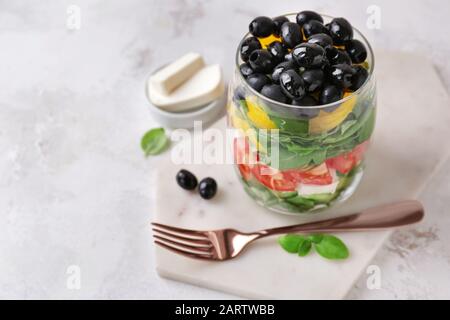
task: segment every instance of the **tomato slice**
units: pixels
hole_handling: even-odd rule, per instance
[[[252,170],[250,166],[243,164],[239,164],[237,165],[240,173],[244,180],[247,181],[251,178],[252,174]]]
[[[343,174],[347,174],[354,166],[355,165],[355,161],[354,156],[350,153],[346,153],[341,155],[340,155],[333,158],[327,159],[326,162],[329,167],[335,169],[339,172]]]
[[[364,154],[367,150],[369,145],[369,140],[366,141],[360,144],[353,149],[351,153],[352,153],[355,159],[356,164],[360,162],[363,158]]]
[[[244,180],[250,180],[252,173],[252,166],[250,159],[250,145],[247,137],[240,137],[234,139],[234,162],[238,167],[240,173]]]
[[[329,171],[328,167],[324,166],[320,171],[324,173],[318,174],[313,173],[318,170],[313,169],[306,171],[292,169],[284,171],[282,172],[287,175],[297,182],[299,183],[317,185],[327,185],[332,183],[333,179]]]
[[[347,174],[354,167],[363,159],[363,156],[368,147],[368,141],[366,141],[355,147],[352,151],[346,153],[326,160],[327,165],[331,168],[335,169],[339,172],[343,174]]]
[[[235,164],[239,164],[248,163],[249,161],[250,148],[249,143],[247,138],[243,137],[238,137],[240,138],[235,138],[233,142],[234,152],[234,160]]]
[[[261,164],[257,164],[252,167],[252,172],[256,179],[269,189],[277,191],[296,191],[297,182],[288,175],[286,175],[282,172],[273,172],[273,169],[272,169],[266,165]]]

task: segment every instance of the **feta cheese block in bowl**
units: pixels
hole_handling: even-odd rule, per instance
[[[150,110],[154,118],[161,124],[171,128],[192,128],[195,121],[201,121],[206,124],[217,118],[225,108],[225,88],[221,68],[218,64],[209,65],[205,65],[202,57],[196,53],[189,53],[169,64],[163,66],[151,74],[148,78],[145,85],[145,91],[147,98],[150,103]]]
[[[158,91],[167,94],[169,94],[191,77],[197,72],[205,66],[204,60],[200,54],[196,53],[190,52],[166,66],[160,69],[150,76],[149,83]]]

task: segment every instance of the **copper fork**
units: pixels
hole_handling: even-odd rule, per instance
[[[377,230],[408,225],[421,221],[424,215],[424,209],[420,202],[413,200],[407,200],[370,208],[354,214],[316,222],[262,230],[250,233],[246,233],[231,229],[226,229],[207,231],[188,230],[152,222],[154,234],[155,243],[160,246],[175,253],[191,258],[216,261],[228,260],[239,256],[247,246],[255,240],[270,236],[291,233],[308,233],[354,231],[364,231]]]

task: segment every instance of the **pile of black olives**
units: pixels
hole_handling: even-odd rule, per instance
[[[272,18],[262,16],[255,18],[249,25],[250,36],[244,39],[240,45],[240,55],[243,62],[240,66],[240,72],[250,86],[254,89],[270,99],[283,103],[304,106],[312,106],[332,103],[342,99],[345,92],[357,91],[365,82],[368,77],[366,60],[367,56],[367,49],[361,41],[353,38],[353,27],[345,18],[334,18],[329,24],[324,24],[324,20],[318,13],[311,11],[302,11],[296,15],[296,22],[289,21],[287,17],[283,16]],[[274,41],[264,47],[260,39],[273,37]]]

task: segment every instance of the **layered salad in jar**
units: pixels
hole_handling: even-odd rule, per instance
[[[254,19],[249,26],[249,33],[244,37],[239,45],[236,59],[237,67],[230,90],[227,114],[229,125],[240,133],[234,139],[233,148],[235,167],[247,193],[260,204],[270,209],[284,213],[296,213],[313,212],[343,201],[355,191],[364,170],[364,159],[375,124],[376,107],[375,81],[373,76],[374,62],[372,50],[363,35],[344,18],[333,18],[310,11],[303,11],[298,13],[272,18],[262,16]]]

